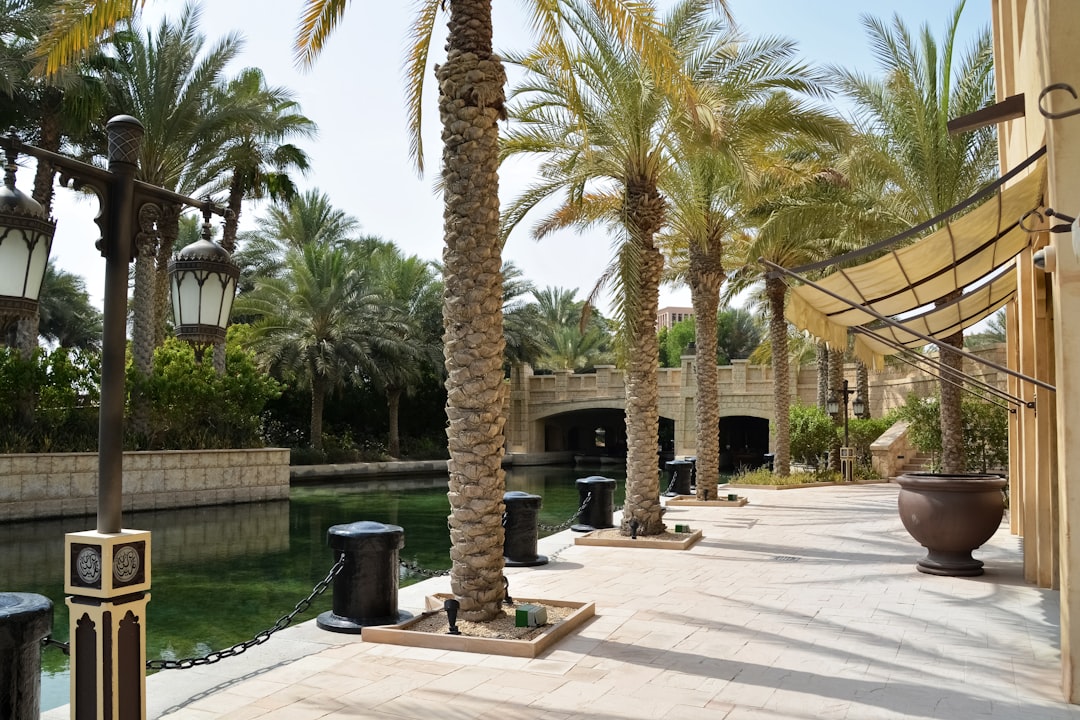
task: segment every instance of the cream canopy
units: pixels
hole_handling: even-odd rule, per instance
[[[989,281],[998,270],[1029,245],[1029,233],[1019,225],[1023,215],[1040,206],[1045,180],[1045,161],[1040,160],[1031,172],[1004,189],[1000,180],[990,199],[972,211],[955,219],[942,218],[944,226],[921,240],[854,267],[840,268],[814,285],[793,285],[785,315],[795,326],[808,331],[833,346],[846,347],[848,329],[875,323],[878,319],[867,308],[877,314],[912,323],[912,330],[934,337],[946,337],[982,319],[1008,301],[1009,281],[1005,276]],[[887,345],[860,333],[855,346],[858,357],[870,365],[880,367]],[[933,310],[920,312],[910,320],[895,317],[938,303],[956,290],[983,284],[984,290],[972,290],[959,301]],[[926,343],[909,333],[899,331],[889,338],[913,348]],[[871,251],[904,238],[909,233],[871,247]],[[791,274],[808,268],[796,268]],[[1028,159],[1034,161],[1041,152]]]
[[[927,344],[924,340],[903,328],[910,328],[925,336],[945,338],[984,319],[1003,307],[1016,293],[1016,268],[1010,268],[993,280],[964,294],[961,298],[919,314],[903,319],[901,328],[880,323],[855,328],[854,353],[864,362],[877,368],[883,356],[900,352],[900,347],[915,349]]]

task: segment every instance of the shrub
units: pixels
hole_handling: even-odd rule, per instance
[[[99,358],[92,353],[61,348],[48,352],[38,349],[30,359],[24,359],[16,349],[0,348],[0,452],[90,452],[97,448],[97,403],[100,378]],[[30,418],[23,416],[31,404],[35,408]]]
[[[969,470],[984,472],[1006,466],[1008,462],[1008,413],[1006,409],[969,394],[962,402],[963,432],[966,465]],[[905,405],[898,410],[897,417],[909,423],[908,436],[912,443],[922,452],[931,454],[933,467],[937,467],[942,449],[940,425],[939,403],[937,397],[920,398],[910,393]]]
[[[887,418],[874,418],[866,419],[854,418],[849,420],[849,427],[848,432],[850,445],[856,450],[857,466],[869,467],[871,463],[871,456],[870,445],[890,427],[892,423]]]
[[[826,455],[836,435],[836,429],[831,418],[824,410],[814,405],[793,404],[790,409],[790,442],[792,458],[799,462],[816,465],[819,459]]]
[[[215,372],[210,361],[197,364],[192,346],[175,338],[170,338],[155,351],[152,376],[141,379],[130,364],[128,373],[129,393],[139,389],[147,396],[151,410],[150,429],[146,437],[130,437],[129,442],[139,449],[199,449],[261,446],[261,414],[267,401],[281,393],[280,384],[256,368],[253,356],[234,342],[228,343],[226,351],[227,371],[220,376]]]

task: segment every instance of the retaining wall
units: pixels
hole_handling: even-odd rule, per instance
[[[252,502],[289,498],[289,450],[275,448],[237,450],[124,452],[123,462],[123,511],[129,511]],[[0,521],[7,520],[87,515],[97,513],[98,456],[94,453],[0,455]]]

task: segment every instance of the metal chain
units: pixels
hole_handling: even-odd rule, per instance
[[[415,563],[403,560],[399,560],[399,565],[412,573],[426,578],[430,578],[446,576],[450,574],[450,570],[430,570],[422,567]]]
[[[42,641],[42,648],[45,649],[51,646],[57,648],[65,655],[70,655],[70,648],[69,643],[65,643],[60,641],[54,640],[51,635],[46,637]]]
[[[669,484],[667,488],[663,494],[666,495],[669,493],[672,493],[674,487],[678,476],[677,472],[673,471],[671,473],[671,478]]]
[[[283,616],[271,627],[258,633],[251,639],[223,650],[211,652],[202,657],[177,660],[167,660],[163,659],[147,661],[146,668],[153,670],[185,669],[214,663],[241,654],[250,648],[265,643],[274,633],[289,626],[296,617],[308,609],[314,600],[324,593],[345,564],[345,556],[343,552],[325,578],[317,583],[307,597],[298,602],[290,613]]]
[[[558,525],[548,525],[538,522],[538,528],[547,532],[559,532],[569,528],[591,502],[592,496],[591,490],[587,494],[581,505],[569,519]]]

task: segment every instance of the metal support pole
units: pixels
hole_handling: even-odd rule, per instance
[[[122,477],[125,382],[128,268],[132,255],[132,239],[134,183],[143,129],[133,118],[122,117],[109,122],[109,158],[110,186],[104,210],[108,227],[103,234],[101,251],[106,261],[103,324],[99,433],[99,473],[97,531],[101,533],[119,533],[122,526]]]

